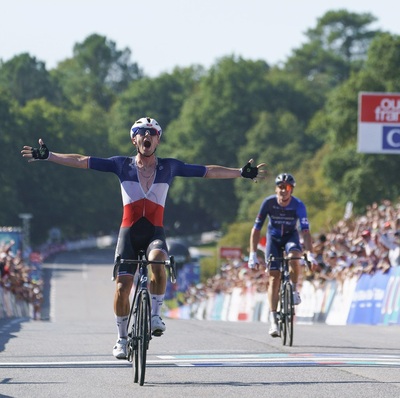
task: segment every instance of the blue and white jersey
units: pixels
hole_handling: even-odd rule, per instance
[[[309,230],[309,224],[305,205],[301,200],[293,196],[292,196],[289,204],[285,207],[279,205],[275,194],[270,196],[266,197],[260,207],[259,212],[255,220],[254,229],[261,230],[267,217],[269,218],[267,234],[274,237],[282,237],[292,233],[297,230],[297,224],[299,223],[301,230]]]

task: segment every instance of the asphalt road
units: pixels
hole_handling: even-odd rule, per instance
[[[324,325],[295,325],[294,347],[283,347],[280,340],[267,336],[267,325],[262,323],[240,322],[232,323],[228,322],[166,319],[167,331],[163,336],[151,339],[145,385],[141,387],[133,383],[132,368],[128,362],[115,360],[112,355],[116,334],[112,305],[114,287],[111,278],[112,251],[60,254],[46,265],[48,293],[43,312],[47,320],[39,321],[16,319],[0,320],[0,397],[120,397],[137,395],[141,397],[248,397],[340,397],[363,398],[400,397],[400,327],[360,326],[335,327]]]

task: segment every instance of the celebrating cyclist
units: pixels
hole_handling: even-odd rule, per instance
[[[296,183],[294,178],[291,174],[283,173],[277,176],[275,180],[275,195],[268,196],[263,201],[250,234],[250,252],[248,264],[250,268],[258,267],[259,263],[256,251],[260,238],[261,230],[267,217],[269,218],[266,236],[266,259],[271,255],[275,257],[282,257],[282,247],[289,257],[300,257],[302,250],[297,225],[299,222],[305,249],[308,253],[312,261],[312,240],[307,216],[306,207],[302,201],[292,195]],[[272,261],[270,265],[269,274],[268,299],[270,308],[270,325],[269,334],[273,337],[279,337],[279,329],[277,323],[277,309],[279,298],[280,276],[279,265],[279,261]],[[301,301],[297,286],[300,269],[300,260],[294,259],[290,261],[291,273],[291,280],[293,285],[294,295],[294,304],[298,305]]]
[[[77,154],[66,154],[50,152],[43,141],[39,139],[39,149],[24,145],[21,154],[30,161],[46,160],[65,166],[115,173],[120,181],[123,205],[123,215],[114,258],[137,259],[139,250],[145,250],[148,260],[163,261],[168,259],[166,240],[163,224],[164,208],[168,191],[174,177],[198,177],[227,179],[241,177],[255,179],[262,176],[264,163],[254,167],[251,159],[242,169],[211,165],[206,166],[184,163],[174,158],[158,158],[155,154],[162,135],[162,128],[156,120],[146,116],[136,121],[130,129],[131,140],[137,151],[135,156],[116,156],[108,158],[101,158]],[[129,295],[132,287],[137,266],[131,265],[121,265],[118,270],[114,300],[114,309],[119,337],[113,349],[113,355],[119,359],[125,359],[129,309]],[[167,329],[160,315],[166,288],[166,274],[164,266],[152,264],[151,282],[149,287],[152,299],[152,321],[151,326],[153,335],[159,336]]]

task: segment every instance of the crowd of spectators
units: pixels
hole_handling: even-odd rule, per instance
[[[0,286],[3,291],[8,291],[12,293],[17,301],[22,300],[32,305],[33,319],[40,319],[41,306],[43,299],[43,281],[41,273],[41,264],[38,262],[29,262],[29,265],[25,262],[19,250],[14,253],[12,249],[15,244],[14,240],[0,245],[0,271],[1,275],[0,282]],[[3,299],[0,296],[0,301]]]
[[[315,242],[314,247],[320,266],[318,271],[314,277],[326,279],[336,278],[340,281],[345,278],[364,273],[373,274],[378,271],[386,273],[393,267],[400,266],[400,203],[393,205],[389,200],[384,200],[380,204],[374,203],[366,208],[366,212],[364,216],[346,218],[340,221],[326,234],[321,234]]]
[[[313,273],[305,266],[303,276],[317,285],[333,279],[341,283],[348,278],[366,273],[387,272],[393,267],[400,266],[400,203],[393,204],[388,200],[384,200],[380,203],[374,203],[366,208],[365,214],[361,216],[346,214],[344,218],[330,228],[328,232],[320,234],[314,238],[314,253],[319,264],[318,269]],[[185,300],[188,305],[205,298],[210,294],[222,293],[230,293],[235,286],[247,289],[250,285],[255,292],[267,292],[268,274],[265,270],[265,262],[258,271],[248,269],[246,259],[240,260],[236,259],[223,264],[216,275],[206,281],[195,286],[191,286],[185,294]],[[263,260],[261,255],[259,260]]]
[[[361,216],[352,216],[347,214],[344,218],[330,228],[328,232],[320,234],[314,238],[314,250],[319,266],[316,272],[310,272],[305,266],[303,276],[317,284],[334,279],[341,283],[347,278],[365,273],[372,274],[376,272],[387,272],[393,267],[400,266],[400,203],[394,204],[386,199],[380,203],[374,203],[366,208],[365,214]],[[15,242],[11,241],[0,246],[0,287],[13,293],[16,298],[29,302],[33,306],[33,319],[40,319],[40,309],[43,298],[43,283],[40,264],[30,261],[28,265],[23,259],[19,250],[14,254],[12,249]],[[261,262],[261,267],[257,270],[252,270],[247,267],[246,259],[233,259],[221,265],[217,274],[206,281],[190,287],[184,294],[184,303],[191,304],[205,298],[210,294],[231,293],[234,288],[241,288],[245,290],[251,288],[253,292],[267,293],[268,274],[265,270],[265,263]]]

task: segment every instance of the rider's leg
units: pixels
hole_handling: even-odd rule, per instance
[[[165,323],[161,320],[160,314],[164,299],[166,288],[167,278],[166,274],[165,265],[161,264],[151,264],[151,276],[149,289],[151,294],[152,306],[151,304],[152,326],[152,330],[154,335],[161,335],[166,329]],[[165,251],[157,249],[151,250],[148,256],[149,261],[165,261],[168,257]]]
[[[166,290],[166,286],[167,280],[166,274],[165,265],[161,264],[151,264],[151,269],[150,292],[156,295],[164,295]],[[157,261],[163,261],[167,260],[167,256],[165,252],[161,250],[153,250],[149,253],[148,257],[150,264],[152,260]]]
[[[127,322],[130,310],[129,297],[133,284],[133,277],[129,275],[124,275],[122,276],[118,276],[116,280],[116,288],[114,296],[114,313],[115,313],[118,331],[118,338],[127,338]]]
[[[277,310],[279,299],[280,277],[279,263],[275,260],[269,263],[268,288],[268,298],[270,314],[269,315],[269,321],[270,325],[269,332],[269,336],[276,337],[280,336],[278,324]],[[280,249],[281,243],[268,234],[267,235],[267,242],[265,255],[267,260],[271,256],[276,258],[280,257]]]
[[[300,260],[290,260],[289,265],[290,263],[290,275],[294,290],[297,290],[297,284],[299,279],[300,269],[301,269]],[[301,253],[297,251],[292,251],[288,254],[289,258],[294,257],[300,257]]]
[[[127,356],[127,345],[128,323],[129,312],[130,308],[129,303],[129,297],[133,282],[133,276],[124,275],[122,276],[118,276],[116,280],[116,288],[114,298],[114,311],[117,325],[118,335],[117,341],[113,348],[113,355],[118,359],[125,359]]]
[[[280,271],[278,270],[270,270],[269,273],[268,284],[269,282],[268,293],[268,297],[270,309],[271,312],[276,312],[278,304],[279,298],[280,276]]]
[[[268,299],[270,308],[269,323],[270,323],[269,334],[273,337],[279,337],[279,328],[277,322],[277,309],[279,298],[280,276],[280,271],[276,270],[270,270],[269,273]]]
[[[290,275],[293,287],[294,295],[294,304],[297,305],[301,303],[301,298],[299,293],[297,289],[299,278],[301,267],[300,260],[291,260],[290,263]],[[289,257],[298,257],[302,254],[301,253],[297,251],[290,251],[289,253]]]

